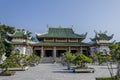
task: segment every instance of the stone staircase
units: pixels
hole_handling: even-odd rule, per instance
[[[41,63],[55,63],[53,62],[60,63],[61,62],[61,58],[56,58],[56,59],[55,61],[53,57],[43,57]]]
[[[61,58],[56,58],[56,63],[61,63]]]
[[[42,58],[42,61],[40,62],[45,63],[53,63],[54,61],[53,57],[46,57]]]

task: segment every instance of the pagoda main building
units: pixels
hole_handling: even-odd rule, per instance
[[[75,53],[79,52],[80,54],[80,52],[88,56],[89,55],[88,48],[89,50],[89,45],[86,43],[81,42],[86,38],[87,33],[85,34],[80,35],[75,33],[74,32],[72,29],[73,28],[64,28],[58,27],[60,28],[48,28],[48,32],[43,34],[36,34],[36,36],[39,41],[38,43],[34,44],[34,45],[33,49],[35,53],[41,57],[45,61],[44,59],[47,59],[46,62],[52,60],[57,62],[63,54],[63,53],[68,52]],[[50,59],[48,58],[52,58]]]

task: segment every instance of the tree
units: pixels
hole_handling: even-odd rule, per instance
[[[12,44],[10,44],[6,42],[4,42],[5,47],[6,49],[6,53],[5,51],[6,55],[4,56],[8,57],[12,54],[14,49],[14,45]]]
[[[4,25],[5,24],[1,25],[0,23],[0,28],[1,38],[3,42],[3,44],[5,47],[6,51],[5,52],[7,57],[10,56],[10,53],[11,55],[14,48],[14,46],[5,42],[5,38],[9,39],[10,41],[10,39],[6,34],[7,32],[12,33],[16,32],[15,31],[15,28],[10,26]]]
[[[93,65],[98,59],[98,57],[96,53],[91,53],[90,57],[91,57]]]
[[[99,65],[103,63],[104,62],[102,54],[103,54],[103,52],[99,52],[97,55],[98,57],[98,61]]]
[[[117,44],[112,44],[110,47],[111,52],[109,53],[112,55],[112,59],[116,61],[117,65],[117,72],[116,77],[117,79],[115,80],[120,80],[120,46]]]
[[[75,58],[75,55],[71,54],[73,53],[65,52],[63,56],[62,55],[62,60],[66,62],[67,64],[68,69],[70,69],[70,65]]]
[[[92,61],[90,58],[81,53],[76,53],[78,54],[73,61],[74,64],[81,68],[84,68],[85,67],[85,63],[91,63]]]
[[[8,26],[3,24],[2,26],[0,23],[0,29],[1,35],[2,37],[6,37],[6,33],[9,32],[10,33],[14,33],[15,29],[14,27]]]
[[[5,44],[4,46],[3,41],[0,36],[0,61],[2,61],[2,56],[5,52]]]

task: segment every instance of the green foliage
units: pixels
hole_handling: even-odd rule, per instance
[[[6,55],[4,56],[8,57],[12,54],[14,49],[14,45],[12,44],[10,44],[6,42],[4,42],[6,50],[5,53],[6,51]]]
[[[5,69],[6,69],[6,72],[8,68],[11,68],[22,67],[26,66],[33,62],[37,62],[37,63],[41,60],[39,59],[41,58],[36,55],[35,54],[31,56],[23,55],[25,54],[13,53],[15,54],[11,54],[8,58],[7,56],[6,60],[4,60],[3,64],[0,65],[0,68]]]
[[[9,38],[6,34],[7,32],[12,33],[14,33],[15,29],[15,28],[10,26],[4,25],[0,25],[0,32],[1,36],[0,34],[1,39],[0,40],[2,40],[2,42],[5,47],[4,47],[6,55],[7,55],[7,57],[13,52],[11,51],[15,48],[10,44],[7,44],[4,40],[4,38],[10,39]]]
[[[103,64],[101,63],[109,61],[112,59],[112,56],[110,55],[103,56],[102,54],[104,53],[100,52],[96,55],[98,56],[98,60],[99,64]]]
[[[96,80],[114,80],[111,78],[96,78]]]
[[[0,28],[1,36],[4,37],[6,36],[6,32],[13,33],[14,33],[15,29],[14,27],[9,26],[2,24],[4,25],[0,25]]]
[[[83,68],[84,66],[85,68],[85,63],[91,63],[92,61],[90,58],[81,53],[75,53],[78,55],[74,55],[71,53],[67,52],[62,56],[62,60],[66,62],[67,62],[69,68],[70,63],[76,64],[75,65]]]
[[[112,58],[112,56],[110,55],[106,56],[103,57],[105,61],[110,61]]]
[[[120,59],[120,46],[117,44],[112,44],[110,47],[111,52],[110,53],[113,59],[117,61],[119,61]]]
[[[92,55],[90,55],[92,59],[97,60],[98,58],[97,54],[93,53],[90,54]]]
[[[40,63],[41,59],[40,57],[35,54],[32,55],[27,58],[28,64],[33,63],[38,63],[36,64]]]
[[[70,69],[70,65],[75,58],[75,55],[71,54],[73,53],[65,52],[63,56],[62,55],[62,60],[67,63],[68,69]]]
[[[85,67],[85,63],[91,63],[92,61],[90,58],[81,53],[76,53],[78,54],[73,61],[73,64],[78,65],[80,67]]]
[[[5,59],[2,65],[1,63],[1,68],[4,69],[6,69],[7,72],[7,68],[9,68],[22,67],[28,65],[27,62],[27,55],[16,53],[15,54],[11,54],[10,56],[6,58],[6,61]]]
[[[111,54],[113,59],[120,60],[120,46],[117,44],[112,44],[110,47],[111,52],[109,53]]]
[[[4,71],[0,73],[1,74],[10,75],[8,74],[13,75],[16,73],[12,71]]]
[[[5,44],[4,46],[3,41],[0,37],[0,59],[1,61],[2,56],[5,52]]]
[[[102,64],[104,62],[103,55],[102,57],[103,52],[100,52],[96,55],[98,56],[98,60],[99,64]]]
[[[112,59],[116,61],[118,65],[117,66],[117,73],[116,77],[117,79],[115,80],[120,80],[120,46],[117,44],[112,44],[110,47]]]
[[[75,59],[75,55],[71,54],[73,53],[65,52],[63,56],[62,55],[62,60],[66,62],[71,62]]]

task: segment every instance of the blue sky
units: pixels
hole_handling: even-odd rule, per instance
[[[74,33],[82,34],[88,32],[87,39],[86,37],[85,41],[90,41],[89,38],[93,38],[95,34],[94,31],[95,29],[97,32],[102,31],[102,32],[107,31],[107,34],[110,35],[114,34],[114,38],[112,40],[120,41],[120,0],[0,0],[0,23],[3,24],[10,25],[8,26],[13,26],[17,28],[23,28],[28,30],[35,34],[35,32],[40,33],[42,33],[47,32],[48,28],[46,27],[47,23],[49,26],[56,27],[62,26],[63,27],[71,27],[73,24],[73,30],[76,32]]]

